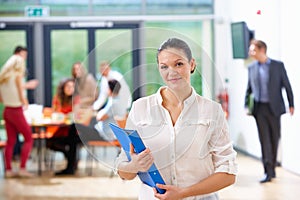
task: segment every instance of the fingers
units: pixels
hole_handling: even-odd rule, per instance
[[[151,149],[147,148],[145,150],[137,154],[141,157],[143,157],[147,155],[150,155],[150,150]],[[131,143],[130,148],[130,152],[131,154],[135,154],[133,145]]]
[[[147,171],[150,167],[152,164],[154,160],[151,154],[149,149],[148,148],[139,154],[138,155],[138,162],[140,167],[140,171],[143,172]]]
[[[166,190],[170,188],[169,187],[168,185],[160,184],[157,183],[156,185],[158,188]]]
[[[132,161],[134,165],[136,165],[137,170],[143,172],[147,171],[151,166],[153,164],[154,160],[153,156],[152,156],[149,148],[145,149],[145,150],[138,154],[132,154]]]
[[[162,194],[159,193],[156,188],[153,188],[154,194],[155,197],[159,199],[166,199],[167,195],[166,197],[166,193]],[[156,187],[162,189],[166,191],[168,191],[169,188],[168,185],[158,184],[156,184]]]

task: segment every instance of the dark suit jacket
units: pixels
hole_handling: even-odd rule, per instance
[[[268,85],[269,101],[271,110],[275,116],[280,116],[286,112],[285,106],[282,94],[282,89],[284,88],[286,92],[288,101],[289,103],[289,107],[294,107],[293,93],[283,62],[277,61],[271,59],[269,71],[269,78]],[[248,104],[248,98],[251,93],[258,94],[259,90],[259,67],[255,61],[249,65],[248,70],[248,83],[246,92],[245,103],[246,108]],[[255,104],[253,114],[255,116]]]

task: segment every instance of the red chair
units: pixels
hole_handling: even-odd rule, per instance
[[[1,157],[3,165],[2,164],[3,168],[3,174],[5,174],[5,166],[4,153],[4,149],[6,145],[6,142],[4,141],[0,141],[0,145]]]

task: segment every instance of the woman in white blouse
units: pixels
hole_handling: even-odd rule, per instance
[[[221,106],[215,102],[198,95],[190,83],[190,77],[196,68],[196,64],[189,47],[186,42],[176,38],[170,38],[163,43],[158,50],[157,59],[159,72],[166,85],[160,88],[156,94],[141,98],[135,101],[129,114],[126,126],[127,129],[137,129],[148,149],[138,154],[132,153],[130,162],[123,151],[122,151],[117,160],[116,164],[119,176],[123,179],[130,180],[136,177],[138,171],[147,171],[154,161],[159,170],[166,184],[166,185],[157,184],[158,187],[166,190],[165,194],[160,194],[154,189],[143,183],[139,194],[139,199],[146,200],[163,199],[167,200],[188,199],[198,200],[201,199],[218,199],[217,191],[234,183],[237,170],[237,166],[235,162],[236,157],[236,153],[233,148],[228,131],[228,127]]]
[[[31,129],[26,120],[23,111],[23,110],[28,108],[28,100],[25,94],[25,89],[30,87],[34,88],[38,82],[34,81],[29,83],[27,86],[24,82],[25,71],[26,71],[25,61],[27,57],[27,48],[19,46],[17,46],[13,54],[7,61],[1,69],[0,74],[0,102],[2,102],[4,106],[3,117],[5,121],[5,126],[7,137],[6,145],[5,150],[5,177],[9,178],[17,176],[26,177],[31,177],[34,175],[26,170],[26,164],[30,154],[32,148],[33,142]],[[15,145],[18,136],[18,132],[22,134],[24,138],[24,142],[22,147],[19,172],[17,173],[13,170],[12,161],[14,145]]]

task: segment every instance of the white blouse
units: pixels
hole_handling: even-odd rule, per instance
[[[19,96],[18,89],[16,83],[17,74],[16,72],[12,72],[10,75],[9,79],[7,82],[0,84],[0,91],[4,105],[8,107],[19,107],[23,105]],[[25,68],[25,64],[24,60],[21,56],[17,55],[12,55],[7,61],[4,65],[2,70],[5,68],[12,68],[16,69]],[[23,94],[26,95],[26,93]]]
[[[175,185],[179,187],[187,187],[197,183],[212,174],[218,172],[225,172],[231,174],[237,174],[236,153],[233,148],[224,114],[220,105],[215,102],[200,96],[193,90],[192,95],[184,101],[184,107],[174,126],[173,125],[169,112],[162,106],[161,87],[157,93],[150,96],[141,98],[135,101],[129,114],[126,126],[127,129],[134,129],[138,131],[145,144],[151,151],[154,161],[162,176],[166,184]],[[148,200],[156,199],[153,194],[153,189],[143,184],[140,191],[139,199]],[[213,199],[218,199],[217,193],[194,197],[186,198],[186,200]],[[128,161],[124,151],[122,151],[116,162],[116,167],[121,162]]]

